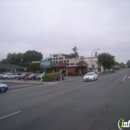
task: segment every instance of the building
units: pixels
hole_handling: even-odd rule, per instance
[[[83,74],[87,72],[87,65],[84,59],[85,58],[81,56],[76,58],[67,58],[62,54],[51,54],[50,57],[47,58],[47,60],[51,60],[52,62],[52,69],[51,69],[48,71],[55,72],[59,72],[64,69],[66,69],[66,74],[68,75],[75,74],[79,75]]]
[[[84,58],[84,59],[88,66],[88,70],[87,71],[101,72],[101,67],[98,62],[98,57],[88,57]]]
[[[12,64],[0,64],[0,69],[1,73],[3,69],[6,70],[10,70],[10,72],[24,71],[25,68],[21,66]]]

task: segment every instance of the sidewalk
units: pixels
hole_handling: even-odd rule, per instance
[[[35,84],[45,84],[43,85],[57,83],[64,82],[71,81],[77,78],[77,77],[81,77],[79,76],[76,77],[72,76],[65,76],[65,79],[60,81],[50,82],[42,82],[39,80],[24,80],[10,79],[0,79],[0,82],[5,82],[18,83],[25,83],[32,84],[30,83]]]

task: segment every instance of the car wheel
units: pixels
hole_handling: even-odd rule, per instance
[[[1,92],[5,92],[6,90],[7,89],[3,88],[2,87]]]

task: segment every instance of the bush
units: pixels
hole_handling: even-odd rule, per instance
[[[56,80],[56,81],[60,79],[60,73],[49,73],[45,74],[45,75],[42,80],[44,82],[49,82],[53,81],[54,76]]]

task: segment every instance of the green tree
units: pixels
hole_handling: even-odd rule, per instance
[[[105,69],[110,69],[115,65],[115,61],[114,56],[108,53],[103,53],[98,55],[98,60],[99,64],[103,66],[104,71],[105,73]]]
[[[7,63],[10,64],[24,65],[22,61],[23,57],[23,54],[21,53],[16,54],[18,53],[9,53],[7,56]]]
[[[43,57],[43,55],[41,53],[34,50],[33,51],[29,50],[23,54],[23,62],[27,64],[28,64],[33,61],[41,61]]]
[[[76,58],[76,55],[72,53],[70,54],[63,54],[63,56],[66,56],[64,57],[69,59],[72,58]]]
[[[7,59],[2,59],[0,62],[1,63],[6,64],[7,63]]]
[[[29,71],[35,72],[40,71],[40,63],[30,63],[27,69]]]
[[[120,68],[126,68],[126,65],[122,62],[119,64]]]

